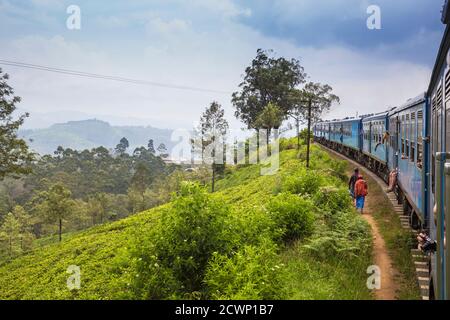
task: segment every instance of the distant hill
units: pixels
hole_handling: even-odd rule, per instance
[[[80,150],[89,149],[101,146],[108,148],[114,148],[119,142],[121,138],[126,137],[130,144],[129,152],[140,146],[147,146],[149,140],[154,139],[155,150],[160,143],[164,143],[169,151],[172,147],[174,143],[170,141],[172,130],[166,129],[160,129],[149,126],[112,126],[107,122],[93,119],[91,120],[75,121],[59,124],[55,124],[45,129],[37,129],[23,130],[19,131],[19,136],[27,141],[33,150],[41,154],[52,154],[58,146]]]

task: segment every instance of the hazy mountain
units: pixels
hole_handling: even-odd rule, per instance
[[[58,146],[80,150],[103,146],[107,148],[114,148],[119,142],[122,137],[126,137],[130,144],[129,152],[140,146],[147,146],[149,140],[154,139],[155,150],[160,143],[164,143],[170,151],[173,144],[170,140],[172,130],[166,129],[160,129],[149,126],[112,126],[107,122],[94,119],[93,120],[71,121],[66,123],[56,124],[44,129],[32,129],[19,131],[19,135],[28,142],[32,149],[41,154],[52,154]]]

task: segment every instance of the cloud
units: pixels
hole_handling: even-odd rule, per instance
[[[423,26],[420,33],[398,37],[399,41],[382,43],[370,48],[347,44],[354,38],[347,32],[345,40],[325,43],[300,41],[305,36],[327,39],[327,33],[321,34],[318,30],[331,30],[338,22],[323,20],[322,25],[317,23],[317,17],[327,17],[340,7],[347,8],[343,0],[329,1],[324,13],[310,1],[281,0],[262,9],[259,2],[244,2],[197,0],[189,2],[179,0],[153,1],[155,2],[133,1],[124,7],[114,0],[102,10],[81,2],[83,15],[88,15],[89,19],[80,32],[42,31],[39,26],[23,35],[5,38],[0,57],[7,59],[130,78],[233,92],[241,80],[241,75],[254,57],[258,48],[273,49],[280,55],[290,58],[299,58],[313,81],[331,84],[343,102],[327,116],[331,118],[384,110],[388,107],[398,105],[424,91],[431,72],[432,58],[425,63],[413,57],[419,51],[421,56],[434,55],[436,50],[430,44],[437,47],[441,33]],[[227,116],[235,129],[242,126],[233,116],[234,111],[230,103],[231,95],[177,90],[74,77],[7,67],[17,94],[23,97],[22,108],[37,113],[71,110],[93,115],[103,114],[124,119],[149,119],[149,124],[157,127],[190,128],[209,103],[216,100],[225,107]],[[346,10],[344,15],[336,18],[341,21],[354,21],[362,9],[357,6]],[[267,31],[272,24],[286,33]],[[304,18],[307,22],[294,22]]]

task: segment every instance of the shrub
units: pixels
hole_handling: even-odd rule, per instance
[[[267,206],[267,210],[274,221],[277,228],[283,231],[281,239],[286,242],[298,239],[310,234],[313,229],[314,216],[312,203],[310,201],[293,194],[285,193],[281,193],[271,199]]]
[[[296,149],[297,147],[297,138],[295,137],[291,138],[281,138],[279,141],[280,145],[279,146],[279,150],[282,151]]]
[[[339,188],[329,186],[327,187],[321,187],[317,193],[313,197],[313,201],[315,205],[333,216],[337,212],[344,211],[348,210],[351,205],[351,198],[347,189]]]
[[[289,192],[295,194],[307,195],[311,195],[315,194],[324,183],[324,179],[322,175],[315,171],[302,168],[297,173],[285,176],[282,187],[282,192]]]
[[[283,284],[285,269],[277,254],[276,246],[271,241],[267,241],[257,246],[246,246],[230,257],[217,253],[214,254],[210,262],[206,276],[205,281],[208,288],[209,297],[213,299],[242,300],[261,300],[282,299],[286,299],[286,291]]]
[[[330,259],[331,256],[338,259],[351,258],[355,258],[361,255],[367,254],[371,245],[371,237],[370,226],[361,217],[356,215],[353,211],[347,211],[337,214],[334,218],[334,224],[329,228],[326,227],[315,233],[313,237],[309,239],[307,244],[303,246],[303,250],[313,256],[320,259]]]
[[[183,183],[179,195],[175,196],[171,207],[163,211],[159,225],[148,238],[138,245],[136,256],[137,260],[136,267],[137,271],[135,284],[139,294],[144,298],[156,298],[161,299],[179,297],[188,298],[202,293],[202,285],[207,264],[213,253],[225,253],[231,251],[233,244],[232,236],[236,233],[231,231],[229,208],[221,201],[214,198],[197,184],[189,183]]]

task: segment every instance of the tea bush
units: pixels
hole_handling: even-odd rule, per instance
[[[351,206],[351,198],[348,191],[344,188],[338,188],[331,186],[327,186],[325,187],[321,187],[318,192],[314,194],[312,198],[314,203],[316,207],[320,208],[323,212],[331,216],[339,212],[350,210]]]
[[[287,295],[284,285],[285,267],[282,263],[277,253],[277,248],[270,240],[261,243],[257,246],[246,246],[241,249],[231,256],[215,253],[210,261],[205,281],[208,288],[209,296],[213,299],[265,300],[278,299],[285,299]]]
[[[289,192],[294,194],[307,195],[311,195],[315,194],[324,183],[324,178],[321,174],[316,171],[312,170],[307,170],[303,167],[294,174],[288,174],[283,177],[282,190],[284,192]]]
[[[191,183],[183,183],[179,195],[175,196],[171,207],[163,212],[158,227],[152,231],[147,240],[141,243],[135,254],[137,258],[137,270],[135,286],[144,298],[172,298],[169,293],[182,295],[180,297],[202,291],[202,284],[207,264],[213,253],[220,253],[224,254],[231,251],[234,245],[233,236],[237,233],[232,231],[230,209],[224,202],[213,198],[199,185]]]
[[[267,206],[267,209],[271,217],[275,223],[278,229],[280,229],[282,233],[281,235],[284,242],[289,242],[306,236],[312,233],[314,220],[313,205],[310,201],[296,195],[288,193],[281,193],[270,200]]]
[[[246,166],[230,168],[225,177],[217,182],[217,193],[211,194],[194,183],[186,184],[171,190],[179,192],[170,203],[122,220],[65,236],[62,243],[42,243],[32,252],[8,262],[0,263],[0,299],[233,299],[334,299],[367,297],[365,266],[370,265],[370,230],[354,210],[348,208],[343,180],[338,177],[341,164],[313,145],[311,149],[311,171],[306,171],[304,162],[297,158],[297,149],[280,152],[280,172],[272,176],[261,176],[259,166]],[[79,265],[82,271],[82,289],[75,292],[66,289],[67,271],[69,265]],[[304,147],[299,152],[304,155]]]

